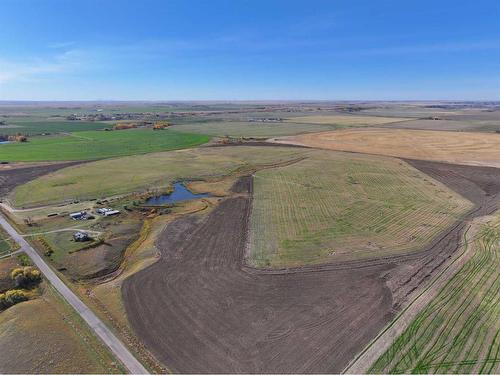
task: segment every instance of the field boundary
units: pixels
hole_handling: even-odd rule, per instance
[[[385,352],[392,344],[394,340],[402,334],[408,327],[419,313],[425,308],[429,301],[436,297],[444,285],[460,270],[463,265],[473,254],[469,245],[477,238],[474,234],[469,240],[467,236],[475,222],[469,224],[463,235],[463,241],[460,245],[463,249],[439,274],[434,277],[433,281],[402,310],[354,359],[349,364],[342,372],[345,374],[354,374],[367,373],[371,367]],[[487,216],[479,217],[473,221],[478,221]]]

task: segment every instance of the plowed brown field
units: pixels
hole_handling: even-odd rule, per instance
[[[395,312],[458,248],[464,225],[462,220],[420,252],[393,257],[265,272],[243,264],[251,202],[251,179],[247,179],[239,182],[236,196],[225,200],[203,220],[187,217],[175,221],[166,228],[156,244],[163,254],[159,262],[125,280],[122,291],[128,317],[136,333],[152,353],[172,371],[187,373],[224,373],[245,372],[282,373],[286,372],[313,373],[339,372],[391,318]],[[411,162],[414,166],[440,180],[475,203],[476,207],[464,220],[489,212],[497,205],[500,186],[500,170],[492,168],[477,168],[425,162]]]

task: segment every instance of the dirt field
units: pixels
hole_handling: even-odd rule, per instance
[[[387,266],[366,270],[320,273],[297,273],[273,275],[243,268],[242,263],[250,202],[248,196],[227,199],[200,224],[188,217],[170,224],[161,237],[158,245],[162,250],[162,259],[152,266],[126,280],[123,287],[123,295],[129,319],[138,335],[159,359],[175,372],[338,372],[350,357],[352,352],[356,351],[390,319],[391,298],[379,275]],[[361,308],[365,302],[374,308],[369,310]],[[364,324],[365,329],[355,329]]]
[[[180,372],[339,372],[390,319],[412,294],[428,280],[458,248],[465,222],[458,223],[420,252],[368,261],[320,265],[285,271],[263,271],[248,267],[243,262],[251,197],[241,195],[224,201],[203,221],[188,217],[177,220],[168,226],[157,241],[162,253],[159,262],[125,280],[122,291],[128,317],[137,335],[155,355],[171,370]],[[492,168],[478,168],[417,161],[411,164],[444,183],[476,204],[466,219],[492,212],[498,204],[498,193],[500,189],[500,170]],[[240,183],[239,190],[251,188]]]
[[[329,132],[309,134],[278,139],[277,142],[303,145],[313,147],[335,150],[384,155],[415,159],[439,161],[460,164],[500,167],[500,134],[494,134],[463,132],[445,132],[417,130],[391,129],[373,129],[344,130]]]

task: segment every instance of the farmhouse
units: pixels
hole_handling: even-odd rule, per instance
[[[90,238],[88,234],[84,232],[80,231],[79,231],[73,234],[73,236],[74,240],[78,242],[82,242],[90,240]]]

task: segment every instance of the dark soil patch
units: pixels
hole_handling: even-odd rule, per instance
[[[128,316],[136,333],[157,358],[174,372],[195,373],[212,373],[251,372],[256,373],[317,372],[329,373],[340,371],[346,364],[391,318],[392,301],[381,275],[392,267],[386,264],[367,269],[321,272],[293,272],[270,274],[243,267],[247,225],[251,200],[249,196],[226,199],[204,221],[198,222],[192,217],[182,218],[169,225],[158,240],[158,246],[162,252],[162,258],[152,266],[126,280],[122,290]],[[237,183],[234,189],[239,192],[251,190],[251,178],[246,178]]]
[[[193,217],[182,218],[169,225],[156,243],[163,253],[161,259],[152,266],[125,280],[122,291],[128,317],[137,335],[160,361],[174,372],[195,373],[229,373],[234,372],[257,373],[339,373],[347,364],[391,319],[395,311],[402,307],[457,250],[469,220],[492,212],[497,208],[500,188],[500,169],[464,166],[423,161],[407,160],[411,165],[447,185],[473,202],[477,206],[426,248],[413,254],[362,261],[320,265],[288,270],[259,270],[245,266],[244,256],[251,200],[249,194],[225,200],[204,220],[198,221]],[[239,179],[233,188],[234,193],[251,193],[251,177]]]

